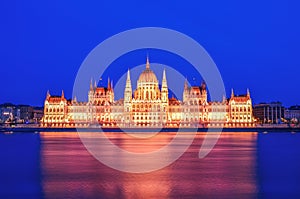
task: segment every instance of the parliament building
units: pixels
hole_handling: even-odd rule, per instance
[[[236,96],[232,90],[229,100],[224,97],[222,101],[208,101],[206,85],[204,82],[199,86],[189,86],[186,80],[183,84],[184,89],[182,101],[173,97],[169,98],[167,79],[167,75],[165,70],[163,70],[161,87],[155,74],[150,68],[149,60],[147,57],[146,67],[139,77],[137,83],[137,88],[133,92],[130,76],[130,72],[128,69],[126,84],[124,90],[124,99],[114,100],[114,90],[109,78],[107,87],[99,87],[91,82],[87,102],[78,102],[76,98],[71,100],[67,100],[62,92],[61,96],[51,96],[48,91],[44,105],[44,115],[41,121],[41,127],[89,127],[98,126],[112,128],[120,128],[125,127],[132,128],[171,127],[169,128],[184,127],[200,128],[215,127],[250,127],[254,126],[254,120],[252,112],[252,104],[249,89],[245,95]]]

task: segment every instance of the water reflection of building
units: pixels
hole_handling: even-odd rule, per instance
[[[41,149],[41,162],[43,177],[42,184],[45,198],[137,198],[167,198],[169,193],[172,189],[172,184],[169,183],[169,169],[165,168],[156,172],[141,174],[135,174],[124,172],[109,168],[105,165],[100,163],[88,152],[78,136],[78,133],[66,132],[41,132],[40,134],[43,145]],[[113,143],[125,150],[140,153],[155,151],[162,145],[166,145],[172,138],[172,134],[159,134],[158,136],[143,140],[129,136],[126,134],[113,134],[106,135]],[[124,160],[120,154],[113,150],[103,150],[105,157],[109,157],[113,159],[118,163]],[[85,132],[86,138],[93,140],[97,140],[97,144],[103,142],[96,134]],[[124,162],[124,166],[133,166],[141,164],[146,164],[146,161],[138,163],[134,161],[128,161]],[[151,161],[150,164],[159,164],[159,162]],[[136,147],[138,145],[144,147]],[[106,147],[102,145],[99,147]]]
[[[163,127],[177,127],[181,126],[190,127],[196,127],[219,126],[224,125],[230,127],[245,127],[254,125],[254,120],[252,114],[252,103],[249,90],[246,95],[235,96],[232,90],[230,99],[223,98],[223,101],[207,101],[207,94],[206,85],[204,82],[199,86],[193,86],[189,87],[187,80],[184,84],[183,100],[181,101],[173,97],[169,98],[166,70],[163,71],[161,87],[159,87],[159,83],[155,74],[150,68],[149,60],[147,57],[146,67],[139,77],[136,90],[132,91],[130,75],[130,71],[128,70],[126,83],[124,93],[124,99],[115,100],[113,87],[109,79],[106,87],[98,87],[91,82],[88,97],[88,102],[78,102],[75,97],[73,100],[66,100],[63,92],[61,96],[51,96],[48,91],[44,106],[44,116],[42,120],[42,126],[56,127],[81,125],[86,126],[92,124],[98,124],[108,127]]]

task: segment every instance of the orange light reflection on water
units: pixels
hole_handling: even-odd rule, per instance
[[[43,173],[43,187],[46,198],[51,197],[77,197],[130,198],[157,198],[190,197],[220,197],[224,195],[231,195],[237,197],[251,198],[256,197],[257,188],[255,179],[256,149],[256,145],[257,133],[223,133],[215,147],[208,156],[203,159],[198,158],[199,148],[206,133],[201,133],[197,134],[193,143],[185,153],[176,161],[172,164],[160,170],[154,172],[142,174],[132,174],[117,171],[106,166],[99,162],[86,150],[77,133],[46,133],[41,133],[42,149],[41,153]],[[124,134],[110,133],[106,133],[106,136],[115,144],[126,150],[134,152],[147,152],[158,149],[171,141],[175,134],[158,134],[148,139],[141,139]],[[106,155],[114,155],[107,151]]]

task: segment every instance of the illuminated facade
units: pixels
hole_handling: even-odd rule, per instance
[[[147,57],[146,68],[139,76],[136,90],[132,91],[132,85],[130,77],[130,72],[128,69],[126,83],[124,91],[124,99],[115,100],[113,87],[109,79],[106,87],[98,87],[91,82],[88,97],[88,102],[79,102],[75,99],[71,100],[66,100],[63,92],[61,96],[50,96],[48,91],[44,106],[44,116],[41,122],[41,126],[46,127],[69,127],[80,126],[85,127],[99,125],[103,127],[202,127],[220,126],[229,127],[249,127],[254,126],[254,119],[252,113],[252,103],[249,90],[246,95],[238,96],[234,95],[233,90],[229,99],[223,98],[222,102],[211,102],[207,101],[207,93],[205,82],[198,86],[189,87],[187,81],[184,82],[183,100],[181,101],[173,97],[169,98],[166,70],[163,71],[161,89],[159,83],[155,74],[150,68],[149,60]]]

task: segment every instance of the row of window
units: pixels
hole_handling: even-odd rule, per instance
[[[145,117],[141,116],[142,117],[136,116],[138,117],[133,116],[132,119],[135,120],[141,120],[139,119],[144,120],[144,119],[147,120],[159,120],[162,118],[159,116],[157,117],[153,116],[155,117],[148,116],[150,117],[146,116]],[[167,117],[162,117],[163,120],[167,119],[165,118]]]
[[[64,112],[64,109],[62,108],[46,108],[46,112]]]
[[[251,118],[249,115],[248,117],[244,115],[245,116],[241,116],[237,117],[239,116],[234,117],[233,115],[232,119],[235,120],[233,119],[238,120],[240,119],[241,121],[242,119],[246,120],[248,118],[249,121]]]
[[[147,108],[145,109],[149,108],[158,109],[160,108],[160,105],[147,104],[143,105],[145,104],[135,104],[137,105],[133,104],[132,106],[133,110],[135,108]]]
[[[231,111],[234,112],[244,112],[242,111],[247,112],[248,111],[249,113],[251,109],[249,108],[251,107],[245,108],[247,107],[234,107],[236,108],[231,108]]]

